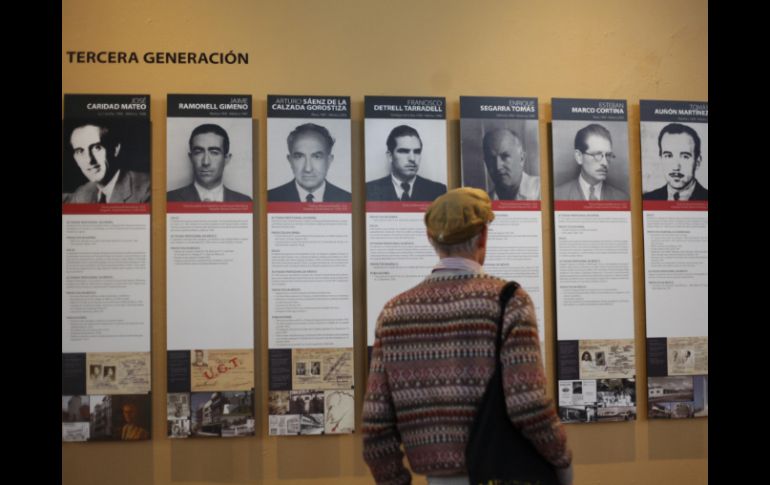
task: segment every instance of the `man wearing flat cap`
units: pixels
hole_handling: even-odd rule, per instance
[[[494,353],[497,325],[501,315],[499,296],[506,281],[484,273],[482,266],[485,260],[489,224],[495,219],[489,197],[484,190],[465,187],[451,190],[435,199],[428,208],[424,217],[427,237],[440,259],[431,273],[418,285],[396,296],[385,305],[378,319],[363,411],[364,457],[377,483],[411,483],[411,476],[403,461],[402,444],[412,471],[428,476],[428,483],[468,483],[465,452],[472,422],[495,367]],[[514,425],[556,469],[561,485],[572,484],[571,452],[566,443],[566,434],[551,400],[546,398],[546,380],[533,304],[528,294],[519,286],[504,309],[500,355],[508,415]]]

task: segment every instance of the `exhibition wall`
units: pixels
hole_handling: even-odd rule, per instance
[[[151,268],[152,439],[146,441],[62,443],[63,484],[274,484],[373,483],[362,457],[360,414],[364,392],[356,392],[356,432],[331,436],[268,436],[268,379],[267,98],[268,94],[349,96],[351,122],[354,389],[364,390],[367,369],[366,220],[364,186],[364,96],[434,96],[446,98],[448,187],[461,185],[460,96],[513,96],[538,98],[542,201],[545,351],[550,396],[556,398],[555,278],[551,152],[551,97],[627,100],[633,278],[634,336],[636,343],[637,420],[628,422],[566,425],[569,443],[574,452],[576,485],[707,483],[708,419],[648,420],[647,401],[645,296],[639,100],[643,99],[708,101],[708,5],[705,0],[616,2],[610,0],[544,1],[509,0],[337,1],[184,0],[68,0],[62,3],[62,94],[150,94],[152,147]],[[167,94],[171,94],[249,94],[253,99],[254,217],[254,340],[241,346],[254,349],[256,437],[172,440],[166,436],[167,267],[166,186]],[[248,63],[148,63],[144,53],[173,52],[222,53],[248,54]],[[95,56],[91,63],[86,52],[136,53],[139,62],[98,62],[110,56]]]

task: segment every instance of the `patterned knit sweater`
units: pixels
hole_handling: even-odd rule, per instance
[[[364,458],[378,484],[411,484],[411,475],[403,464],[400,445],[402,441],[412,470],[425,475],[460,475],[466,473],[465,451],[470,429],[487,384],[493,373],[496,329],[500,314],[499,297],[504,281],[485,274],[470,274],[438,276],[434,274],[415,287],[395,297],[385,305],[378,319],[363,412]],[[571,461],[571,452],[566,445],[566,435],[552,402],[545,394],[546,381],[533,305],[528,294],[519,287],[505,309],[501,354],[506,402],[510,418],[546,459],[557,467],[567,467]]]

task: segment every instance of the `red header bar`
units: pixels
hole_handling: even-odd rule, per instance
[[[253,213],[253,202],[167,202],[167,213]]]
[[[405,212],[418,213],[426,211],[431,202],[427,201],[417,202],[407,202],[395,201],[381,202],[379,201],[373,202],[368,201],[366,204],[366,212]]]
[[[631,206],[630,201],[554,201],[554,210],[559,211],[631,211]]]
[[[268,202],[267,207],[267,212],[271,213],[352,213],[352,202]]]
[[[708,201],[643,201],[643,210],[648,211],[708,211]]]
[[[541,211],[541,201],[526,201],[504,200],[496,200],[492,202],[492,207],[494,211]]]
[[[115,215],[138,214],[150,214],[150,204],[146,203],[120,204],[121,203],[95,204],[66,203],[62,205],[62,214],[106,214]]]

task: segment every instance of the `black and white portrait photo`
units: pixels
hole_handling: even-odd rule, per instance
[[[389,119],[372,118],[365,121],[366,201],[431,201],[446,192],[447,170],[446,147],[446,121],[440,120]]]
[[[694,201],[708,201],[708,123],[653,122],[641,122],[642,181],[643,200]]]
[[[268,119],[268,202],[351,202],[351,172],[350,121],[346,119],[321,119],[272,118]]]
[[[554,200],[614,201],[619,200],[629,200],[629,186],[628,131],[626,122],[610,121],[570,121],[560,120],[553,123],[553,160]]]
[[[492,200],[541,200],[540,174],[540,163],[538,135],[538,120],[529,120],[461,119],[462,185],[479,188],[486,191]]]
[[[150,175],[150,124],[144,119],[131,119],[131,120],[101,117],[64,119],[63,124],[63,133],[62,202],[66,204],[131,203],[146,203],[150,201],[151,190]]]
[[[249,118],[196,118],[174,117],[167,120],[167,202],[247,202],[252,200],[252,124]]]

